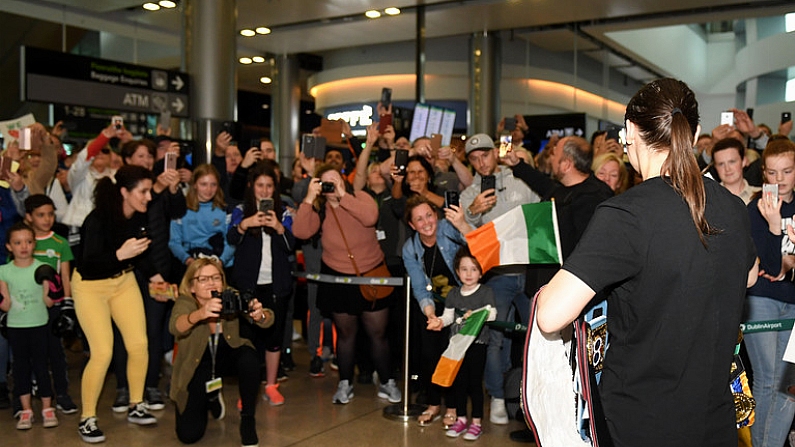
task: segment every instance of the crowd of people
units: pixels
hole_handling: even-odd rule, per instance
[[[20,163],[0,192],[0,260],[0,310],[7,311],[7,339],[0,336],[0,407],[13,407],[20,431],[33,427],[32,389],[41,397],[43,427],[58,426],[57,410],[67,414],[80,412],[79,434],[88,444],[105,441],[96,406],[108,371],[115,373],[116,394],[112,409],[139,426],[157,424],[156,411],[166,408],[162,381],[164,356],[174,362],[167,396],[175,403],[177,439],[189,445],[203,438],[208,414],[219,420],[225,416],[223,377],[236,376],[239,384],[240,435],[243,446],[258,445],[254,407],[260,395],[272,406],[287,403],[278,385],[295,366],[291,353],[298,270],[340,277],[371,276],[411,277],[412,305],[403,308],[400,288],[361,286],[344,282],[308,282],[304,337],[310,356],[307,373],[320,379],[329,367],[340,371],[333,405],[350,403],[356,383],[377,383],[376,396],[394,404],[405,399],[397,381],[401,366],[412,372],[414,399],[428,405],[417,421],[421,427],[439,423],[449,436],[477,440],[487,424],[508,424],[506,373],[518,367],[516,339],[498,326],[486,326],[473,343],[451,388],[435,385],[430,378],[450,339],[474,310],[487,306],[490,320],[528,324],[532,296],[539,288],[538,326],[553,333],[569,325],[596,295],[609,299],[611,342],[601,386],[605,417],[614,445],[724,445],[736,439],[729,387],[712,382],[728,374],[740,321],[795,319],[795,243],[787,237],[795,212],[795,144],[789,138],[792,122],[781,123],[776,135],[755,124],[745,112],[733,109],[735,120],[701,136],[697,101],[685,84],[667,78],[646,86],[628,104],[623,138],[602,130],[588,140],[575,136],[554,136],[535,154],[523,146],[529,127],[521,115],[499,121],[496,135],[476,134],[438,148],[426,136],[410,142],[390,126],[368,125],[363,142],[343,123],[344,144],[327,146],[323,159],[300,153],[290,167],[278,165],[276,146],[265,137],[255,147],[241,147],[227,131],[217,135],[209,163],[193,165],[164,128],[154,140],[136,139],[122,126],[109,125],[77,153],[66,156],[59,139],[63,128],[33,124],[31,150],[9,143],[4,154]],[[521,205],[555,200],[563,265],[501,265],[485,271],[468,249],[466,235]],[[749,333],[745,338],[757,405],[751,436],[756,447],[782,447],[795,417],[794,367],[781,360],[790,332]],[[58,334],[70,314],[77,320],[70,328],[90,355],[82,373],[80,409],[68,393],[64,346]],[[403,319],[410,315],[410,364],[401,365]],[[511,433],[513,441],[532,442],[530,429]],[[13,396],[6,380],[10,350],[13,354]],[[777,185],[777,194],[761,194],[762,183]],[[494,143],[508,133],[512,138],[509,149]]]

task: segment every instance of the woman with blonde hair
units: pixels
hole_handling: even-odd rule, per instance
[[[619,194],[625,191],[628,187],[628,173],[623,161],[619,156],[611,152],[608,152],[594,157],[592,164],[592,170],[597,178],[605,183],[612,189],[615,194]]]

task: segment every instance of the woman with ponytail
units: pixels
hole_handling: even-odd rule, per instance
[[[755,251],[743,203],[715,182],[701,176],[691,150],[699,131],[698,105],[692,91],[681,81],[663,78],[645,86],[629,101],[625,116],[627,153],[631,165],[643,177],[643,183],[599,205],[575,251],[538,297],[537,322],[540,330],[549,334],[561,331],[580,315],[598,291],[607,295],[610,344],[605,358],[599,388],[606,425],[615,446],[724,446],[737,444],[733,398],[729,389],[729,375],[746,289],[756,281],[757,271]]]
[[[140,425],[156,424],[156,419],[148,413],[143,402],[144,385],[148,362],[146,327],[143,301],[133,270],[140,269],[147,278],[155,274],[153,265],[143,262],[150,243],[147,228],[147,205],[151,200],[152,174],[147,168],[129,165],[121,168],[115,173],[115,181],[108,177],[101,179],[97,184],[94,195],[95,209],[88,214],[83,225],[81,238],[83,245],[82,259],[72,279],[72,289],[76,313],[91,349],[91,355],[82,375],[82,415],[78,430],[84,442],[92,443],[103,442],[106,438],[97,425],[97,404],[111,359],[113,347],[113,334],[111,322],[115,323],[121,333],[128,356],[127,371],[130,395],[127,421]]]

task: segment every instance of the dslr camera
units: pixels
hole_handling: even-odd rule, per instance
[[[250,292],[244,292],[242,293],[235,289],[228,287],[221,292],[215,291],[212,292],[212,297],[221,299],[222,303],[222,308],[219,314],[219,317],[227,319],[231,319],[239,316],[240,315],[247,315],[249,311],[248,307],[249,303],[254,297]]]
[[[321,192],[324,193],[333,193],[336,189],[336,187],[334,183],[330,182],[321,182]]]

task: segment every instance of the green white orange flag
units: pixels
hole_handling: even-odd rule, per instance
[[[487,305],[474,311],[465,321],[459,332],[451,337],[447,348],[442,355],[438,363],[432,378],[432,383],[445,387],[451,387],[462,364],[467,350],[472,343],[476,340],[489,314],[491,306]]]
[[[549,201],[518,206],[492,221],[467,234],[466,238],[471,252],[480,263],[484,272],[495,266],[513,264],[562,264],[563,260],[560,247],[560,238],[554,201]]]

